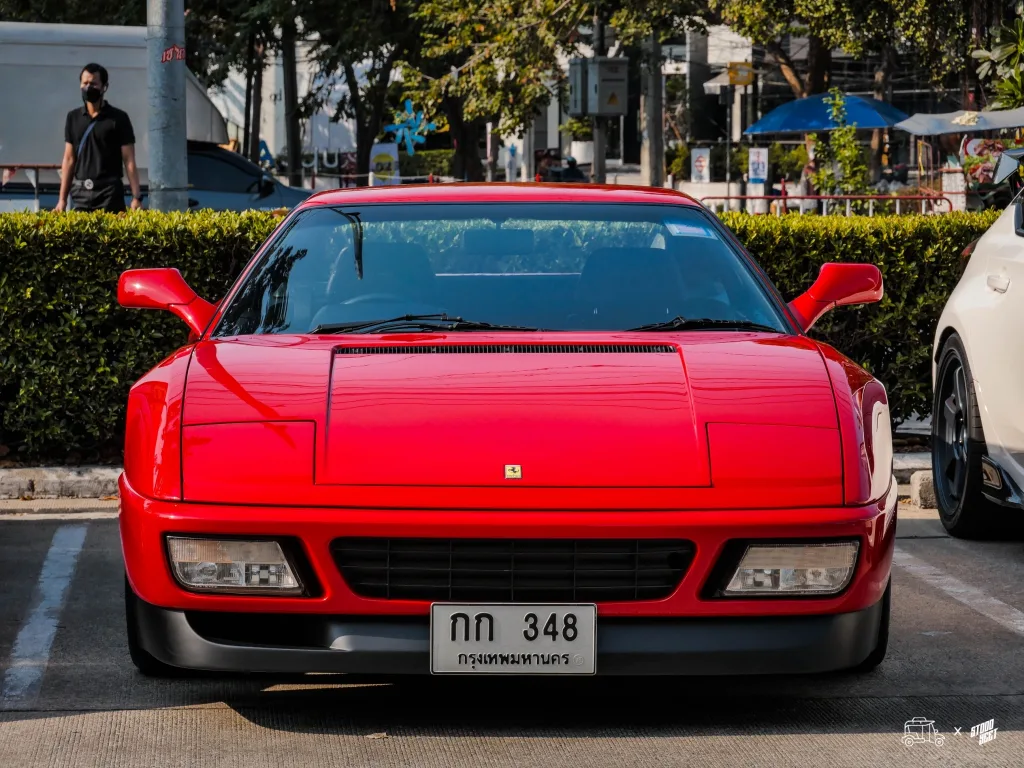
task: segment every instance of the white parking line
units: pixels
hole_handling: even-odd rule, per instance
[[[31,612],[17,635],[0,692],[0,710],[31,707],[38,696],[43,675],[47,666],[52,645],[67,594],[86,535],[87,525],[66,525],[58,528],[55,532],[34,591]]]
[[[944,592],[953,598],[1011,631],[1024,636],[1024,613],[976,588],[965,583],[926,563],[896,547],[893,557],[893,564]]]

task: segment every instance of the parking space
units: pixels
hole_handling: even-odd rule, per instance
[[[1014,586],[1024,580],[1024,544],[1018,542],[967,543],[946,538],[932,515],[905,510],[900,523],[889,658],[875,673],[789,677],[628,680],[370,680],[325,676],[289,678],[207,677],[173,681],[143,679],[130,664],[123,632],[122,570],[116,520],[67,515],[68,519],[0,519],[0,742],[0,765],[345,765],[555,765],[578,766],[701,765],[790,766],[1019,765],[1024,743],[1024,597]],[[906,721],[925,717],[944,739],[902,745]],[[971,736],[971,727],[993,719],[997,738],[983,745]]]

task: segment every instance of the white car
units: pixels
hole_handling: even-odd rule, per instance
[[[952,535],[967,538],[995,535],[1024,520],[1024,392],[1024,205],[1019,194],[991,228],[963,253],[968,259],[965,270],[942,312],[935,335],[933,353],[932,459],[934,484],[941,522]],[[995,176],[998,182],[1013,176],[1014,184],[1021,185],[1016,165],[1024,158],[1024,150],[1004,152]]]

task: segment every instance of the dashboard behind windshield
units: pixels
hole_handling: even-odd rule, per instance
[[[666,205],[570,203],[487,203],[342,206],[309,208],[295,216],[278,235],[236,293],[213,335],[220,337],[257,334],[303,334],[324,326],[365,322],[407,315],[444,314],[488,323],[556,330],[624,330],[681,318],[754,323],[790,333],[777,302],[709,215],[693,208]]]

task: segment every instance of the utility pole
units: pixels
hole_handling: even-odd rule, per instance
[[[184,0],[147,0],[147,65],[149,128],[149,160],[148,167],[149,207],[154,210],[167,211],[184,211],[188,208],[185,36],[184,15]]]
[[[595,115],[592,117],[593,123],[593,152],[592,175],[594,183],[602,184],[606,182],[606,166],[607,126],[603,117]],[[599,1],[595,6],[593,18],[594,52],[594,57],[604,57],[608,51],[605,45],[604,25]],[[588,87],[593,88],[592,84]]]
[[[727,95],[727,125],[726,148],[726,195],[731,196],[731,154],[732,132],[732,119],[734,95],[734,86],[729,84],[726,91]]]
[[[256,164],[260,164],[260,131],[262,107],[263,79],[265,64],[265,42],[260,38],[256,43],[253,60],[254,64],[250,126],[250,133],[248,141],[249,159]]]
[[[660,187],[664,186],[663,81],[661,66],[661,47],[656,35],[651,34],[645,51],[641,97],[641,111],[643,122],[641,133],[642,144],[641,153],[641,183],[647,186]]]
[[[282,24],[281,51],[284,82],[283,86],[284,94],[288,180],[289,185],[297,187],[302,185],[302,174],[301,139],[298,115],[296,29],[294,20],[289,20]]]
[[[244,113],[244,121],[242,137],[242,156],[249,157],[250,128],[253,81],[253,77],[255,66],[255,37],[253,32],[250,32],[247,48],[246,77]]]

